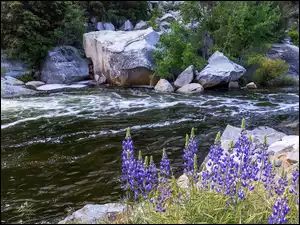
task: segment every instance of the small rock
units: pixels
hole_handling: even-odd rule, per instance
[[[231,89],[239,89],[240,87],[238,82],[236,81],[231,81],[230,83],[229,81],[228,88]]]
[[[177,20],[177,19],[173,14],[169,13],[168,13],[164,15],[160,18],[160,22],[168,22],[169,23]]]
[[[97,84],[101,84],[106,83],[106,77],[102,75],[101,76],[97,74],[96,73],[94,77]]]
[[[154,89],[157,91],[162,92],[174,92],[174,89],[172,85],[165,79],[160,79],[156,85]]]
[[[99,31],[104,30],[104,27],[102,22],[97,22],[97,30]]]
[[[191,84],[187,84],[178,89],[177,92],[180,93],[190,94],[203,92],[204,90],[202,86],[200,84],[196,83],[189,83]]]
[[[192,65],[187,68],[179,75],[174,83],[175,86],[177,87],[181,87],[187,84],[190,84],[192,81],[194,77],[194,71],[195,69],[193,65]]]
[[[122,204],[114,203],[107,203],[109,204],[99,205],[87,204],[82,208],[74,212],[63,220],[58,223],[59,224],[66,224],[75,222],[80,224],[81,223],[86,223],[95,224],[101,220],[107,218],[109,215],[122,212],[126,209],[126,206]]]
[[[289,152],[287,155],[287,161],[288,159],[291,163],[295,163],[299,162],[299,148],[298,151]]]
[[[289,135],[283,137],[282,140],[278,141],[275,142],[271,144],[268,148],[268,152],[270,151],[274,151],[276,155],[277,154],[278,154],[290,152],[297,151],[299,152],[299,136],[297,135]]]
[[[257,87],[255,83],[253,82],[249,83],[246,85],[246,88],[251,89],[256,89]]]
[[[105,30],[110,30],[114,31],[115,29],[114,25],[111,23],[104,23],[103,25]]]
[[[36,90],[37,88],[38,87],[42,85],[45,85],[45,83],[41,81],[32,81],[28,82],[24,85],[28,88],[31,89]]]
[[[121,27],[120,30],[125,31],[132,31],[134,27],[133,27],[132,23],[128,20],[127,19]]]
[[[188,188],[189,181],[187,176],[188,175],[184,174],[182,175],[177,179],[177,183],[180,188]]]
[[[134,28],[134,30],[138,30],[147,29],[149,27],[148,23],[144,21],[140,21],[139,24],[138,22]]]

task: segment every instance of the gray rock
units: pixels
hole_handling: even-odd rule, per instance
[[[83,88],[88,86],[85,84],[73,84],[69,85],[61,84],[45,84],[47,85],[42,85],[36,88],[37,90],[42,91],[47,91],[58,90],[72,88]]]
[[[174,92],[174,89],[172,85],[165,79],[160,79],[154,88],[156,91],[161,92]]]
[[[101,220],[106,218],[110,214],[114,214],[122,212],[126,210],[126,206],[122,204],[112,203],[107,203],[109,204],[100,205],[88,204],[84,206],[84,207],[74,212],[63,220],[58,223],[59,224],[64,224],[77,222],[75,223],[86,223],[95,224],[99,222]]]
[[[125,31],[132,31],[134,27],[133,27],[132,23],[128,20],[127,19],[121,27],[120,30]]]
[[[73,82],[80,81],[88,78],[88,64],[87,60],[83,59],[76,48],[69,46],[60,46],[62,47],[57,47],[52,51],[48,51],[48,55],[45,60],[41,74],[41,80],[47,84],[69,84]]]
[[[247,84],[246,87],[248,89],[256,89],[257,87],[255,83],[253,82],[251,82]]]
[[[268,53],[267,56],[272,59],[281,59],[288,63],[290,67],[289,66],[289,70],[288,74],[298,80],[299,80],[299,47],[295,46],[296,45],[284,44],[274,44]]]
[[[177,185],[181,188],[188,188],[189,184],[189,180],[186,174],[184,174],[180,176],[177,180]]]
[[[264,137],[266,134],[267,140],[267,145],[270,145],[275,142],[281,140],[281,138],[285,136],[285,134],[281,132],[277,131],[272,128],[265,126],[261,126],[251,130],[246,130],[247,132],[247,136],[251,136],[256,149],[257,148],[261,147],[264,141]],[[235,143],[240,136],[241,132],[241,128],[236,127],[229,125],[227,125],[221,137],[221,145],[224,150],[227,151],[231,140]]]
[[[195,69],[193,65],[192,65],[188,67],[177,77],[177,78],[174,83],[175,86],[177,87],[181,87],[187,84],[190,84],[192,81],[194,77],[194,73]]]
[[[228,88],[231,89],[239,89],[240,87],[238,82],[236,81],[231,81],[230,83],[229,81]]]
[[[97,21],[96,17],[93,17],[90,19],[92,23],[96,23]]]
[[[216,51],[209,59],[208,61],[209,63],[201,72],[196,75],[196,81],[197,79],[201,85],[205,88],[212,87],[221,84],[225,84],[231,81],[236,81],[247,71],[243,67],[231,61],[219,51]]]
[[[21,81],[13,77],[9,76],[3,76],[5,77],[1,77],[1,82],[4,82],[9,85],[24,85],[24,82]]]
[[[187,84],[183,86],[176,91],[179,93],[190,94],[203,92],[204,89],[203,88],[200,84],[196,83],[189,83],[191,84]]]
[[[114,31],[115,29],[114,25],[111,23],[104,23],[103,25],[105,30],[109,30]]]
[[[98,31],[104,30],[104,26],[102,22],[97,22],[97,26],[96,26]]]
[[[28,82],[24,85],[28,88],[31,89],[36,90],[37,88],[38,87],[42,85],[45,85],[45,83],[40,81],[32,81]]]
[[[23,61],[19,60],[7,60],[5,54],[1,52],[1,68],[5,69],[4,70],[4,76],[9,76],[17,78],[31,71],[27,68]]]
[[[16,97],[24,95],[28,95],[35,94],[36,92],[32,90],[25,88],[24,85],[13,85],[8,82],[6,82],[4,77],[1,77],[1,97],[5,98],[8,97]]]
[[[135,85],[149,85],[155,66],[152,55],[155,48],[157,47],[153,46],[159,42],[159,36],[151,27],[145,30],[127,31],[101,31],[86,33],[84,35],[84,47],[86,56],[93,61],[94,74],[103,74],[109,83],[126,86]]]
[[[297,135],[290,135],[282,137],[282,140],[272,143],[268,148],[268,152],[270,151],[274,151],[276,155],[277,154],[278,154],[290,152],[299,152],[299,136]],[[292,155],[289,156],[292,157]]]
[[[139,22],[135,25],[134,30],[138,30],[147,29],[149,27],[148,23],[144,21],[141,21]]]
[[[96,75],[95,73],[94,78],[97,84],[102,84],[106,82],[106,77],[102,75],[101,76],[97,74]]]
[[[287,160],[292,161],[290,162],[295,163],[299,162],[299,147],[297,152],[297,150],[296,150],[288,153],[287,156]]]
[[[258,146],[263,144],[264,140],[264,136],[266,135],[267,139],[267,145],[270,145],[275,142],[287,135],[283,133],[275,130],[275,129],[265,126],[259,126],[251,131],[252,138],[254,143]]]

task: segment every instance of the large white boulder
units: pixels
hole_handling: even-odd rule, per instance
[[[94,73],[100,76],[104,75],[109,83],[126,86],[137,85],[149,85],[153,74],[153,70],[155,65],[152,56],[153,51],[159,40],[159,35],[151,28],[143,30],[127,31],[100,31],[85,33],[84,36],[84,46],[86,57],[91,59],[93,63]]]
[[[193,65],[192,65],[188,67],[177,77],[177,78],[174,83],[175,86],[177,87],[181,87],[187,84],[190,84],[192,81],[194,77],[194,73],[195,69]]]
[[[187,84],[183,86],[176,91],[179,93],[188,94],[199,93],[204,91],[203,87],[200,84],[196,83],[189,83],[191,84]]]
[[[174,92],[174,89],[172,85],[165,79],[160,79],[156,85],[154,89],[159,92]]]

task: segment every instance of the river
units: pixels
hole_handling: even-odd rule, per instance
[[[240,126],[242,118],[246,119],[247,130],[260,126],[265,125],[286,133],[290,132],[281,125],[299,120],[299,96],[298,89],[254,90],[240,90],[236,91],[226,90],[207,90],[203,93],[190,96],[178,94],[158,94],[151,90],[107,88],[92,89],[79,90],[13,99],[1,99],[1,222],[8,223],[23,223],[56,222],[66,216],[68,208],[75,210],[80,208],[89,203],[100,204],[119,201],[123,194],[120,188],[119,180],[121,173],[121,143],[124,137],[126,128],[130,127],[136,150],[141,150],[144,155],[153,155],[155,162],[159,163],[163,147],[167,151],[176,175],[180,175],[182,171],[182,162],[181,158],[185,141],[185,136],[193,126],[200,143],[198,158],[201,162],[206,155],[210,145],[218,131],[223,131],[227,124]],[[29,216],[17,210],[26,200],[29,204],[33,213]]]

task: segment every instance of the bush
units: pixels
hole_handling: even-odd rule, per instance
[[[297,29],[293,29],[289,31],[288,34],[291,38],[293,43],[295,43],[293,44],[299,46],[299,31],[295,30]]]
[[[24,73],[22,76],[18,77],[18,80],[20,80],[24,82],[25,83],[30,81],[34,81],[35,80],[33,76],[32,72],[26,72],[28,73]]]
[[[249,58],[248,61],[248,65],[253,65],[257,63],[258,67],[254,73],[253,80],[254,78],[254,82],[263,86],[276,86],[282,84],[289,84],[292,80],[292,78],[288,78],[287,71],[288,73],[289,67],[289,66],[285,61],[277,59],[276,60],[267,58],[266,56],[261,55],[257,54],[259,55],[254,55]],[[282,82],[277,82],[280,81]]]
[[[272,163],[268,149],[266,136],[263,144],[259,149],[255,149],[251,137],[247,135],[243,119],[241,132],[236,142],[230,141],[229,150],[225,152],[221,145],[221,135],[218,133],[201,170],[197,162],[198,144],[193,128],[189,138],[188,134],[183,152],[183,160],[185,180],[184,186],[180,186],[173,175],[167,153],[163,149],[163,155],[158,169],[151,156],[148,161],[148,155],[143,159],[140,151],[137,159],[135,156],[133,142],[130,136],[129,128],[122,144],[122,187],[126,192],[125,201],[131,211],[118,216],[118,220],[113,223],[182,224],[197,224],[201,223],[222,224],[231,223],[235,224],[248,223],[256,224],[275,223],[288,223],[295,224],[299,223],[299,166],[294,169],[291,178],[287,178],[287,174],[283,167],[277,168]],[[108,223],[111,221],[99,221]]]
[[[160,41],[158,45],[158,50],[154,51],[154,58],[156,65],[155,74],[160,77],[165,78],[175,77],[181,72],[189,66],[194,65],[196,69],[200,70],[205,66],[206,62],[202,57],[197,55],[197,49],[191,43],[189,33],[184,27],[177,22],[173,22],[171,25],[171,32],[162,34]]]
[[[85,20],[76,2],[68,1],[6,1],[1,3],[1,48],[7,50],[7,55],[8,59],[21,59],[30,67],[39,68],[41,62],[45,57],[49,49],[59,44],[78,45],[81,41],[84,31],[83,24]]]

